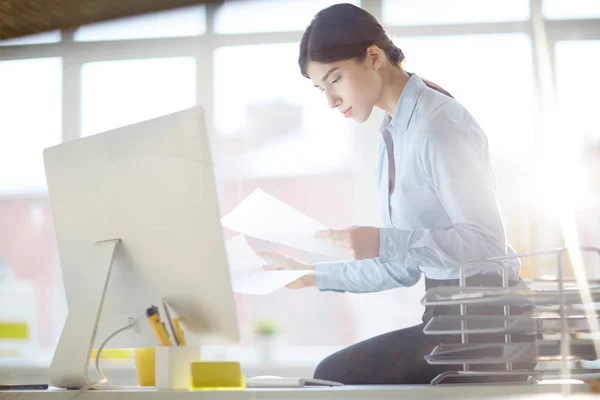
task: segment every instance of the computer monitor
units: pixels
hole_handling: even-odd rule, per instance
[[[105,346],[115,348],[154,347],[159,345],[144,312],[152,305],[161,306],[163,298],[181,318],[188,345],[237,343],[239,339],[237,322],[220,218],[213,167],[202,109],[194,108],[65,143],[44,150],[44,158],[49,194],[68,308],[68,315],[51,364],[50,385],[66,388],[83,388],[90,383],[87,374],[91,350],[98,347],[111,333],[128,324],[131,317],[137,321],[136,329],[123,332]]]

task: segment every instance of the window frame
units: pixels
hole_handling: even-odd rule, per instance
[[[148,58],[193,57],[196,61],[196,102],[204,108],[209,132],[213,131],[213,90],[214,51],[219,47],[299,42],[302,31],[226,34],[214,33],[214,15],[220,4],[207,3],[206,8],[206,33],[199,36],[80,42],[74,41],[74,29],[62,30],[60,41],[56,43],[0,46],[0,61],[35,58],[62,57],[62,103],[63,142],[79,138],[81,134],[81,70],[84,63]],[[513,22],[498,22],[432,25],[400,26],[383,26],[392,37],[463,35],[494,33],[523,33],[530,36],[532,45],[534,88],[534,96],[537,101],[543,98],[544,88],[553,87],[556,73],[554,51],[556,41],[600,40],[600,18],[568,20],[549,20],[544,17],[542,11],[542,0],[530,0],[531,11],[529,20]],[[362,0],[362,7],[381,20],[382,0]],[[539,114],[534,111],[535,143],[540,144],[544,139],[539,128]],[[370,131],[373,126],[366,124],[358,130]],[[304,351],[298,347],[298,355]],[[238,354],[243,358],[243,352]]]

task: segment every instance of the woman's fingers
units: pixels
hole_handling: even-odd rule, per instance
[[[260,251],[256,251],[256,254],[262,257],[266,257],[275,260],[284,258],[284,256],[279,253],[271,251],[258,250]]]
[[[346,230],[322,230],[324,231],[319,231],[314,234],[315,237],[324,239],[337,246],[339,246],[345,249],[351,249],[352,247],[350,241],[350,233]]]
[[[304,286],[303,282],[299,279],[296,280],[286,285],[287,288],[290,289],[299,289],[304,287]]]
[[[315,232],[314,235],[315,237],[330,240],[343,240],[347,239],[348,235],[348,232],[344,230],[336,230],[331,229],[327,230],[324,230]]]
[[[263,266],[264,270],[269,271],[278,270],[282,270],[286,269],[284,266],[276,264],[272,265],[265,265]]]
[[[260,257],[264,257],[268,258],[272,260],[277,264],[286,264],[289,262],[289,258],[279,253],[271,251],[256,251],[256,254],[260,256]]]
[[[306,264],[300,261],[290,257],[281,254],[276,252],[268,251],[257,251],[256,254],[262,257],[268,258],[273,260],[273,265],[265,266],[265,270],[276,270],[280,269],[287,270],[312,269],[314,269],[314,266]]]
[[[350,235],[348,231],[346,230],[322,230],[324,231],[319,231],[314,233],[314,237],[321,238],[332,241],[344,241],[348,240]]]

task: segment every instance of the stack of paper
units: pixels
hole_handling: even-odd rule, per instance
[[[233,291],[246,294],[263,295],[271,293],[283,287],[301,277],[315,272],[311,270],[283,270],[265,271],[264,266],[268,263],[256,254],[246,240],[244,236],[240,235],[229,240],[226,244],[227,255],[228,257]]]
[[[257,189],[221,220],[223,226],[245,235],[285,245],[302,250],[333,257],[337,259],[348,259],[349,255],[345,250],[328,242],[324,239],[314,237],[314,232],[330,229],[299,211],[271,196],[260,189]]]
[[[256,254],[243,235],[282,244],[299,249],[339,259],[347,259],[348,255],[344,250],[323,239],[314,237],[314,233],[328,228],[295,209],[287,205],[261,190],[257,189],[244,200],[232,211],[222,219],[223,226],[243,234],[227,241],[227,254],[230,268],[233,290],[238,293],[255,294],[268,294],[284,286],[305,275],[315,272],[311,270],[285,270],[265,271],[264,266],[268,263]]]

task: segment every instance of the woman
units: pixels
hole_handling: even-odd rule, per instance
[[[426,287],[458,285],[459,266],[462,261],[514,253],[508,245],[499,208],[494,174],[490,160],[487,138],[475,120],[464,107],[441,88],[405,71],[401,65],[405,55],[389,38],[375,18],[361,8],[348,4],[338,4],[320,11],[305,31],[301,40],[299,62],[301,72],[326,96],[329,106],[358,123],[366,121],[375,106],[387,113],[381,126],[377,167],[379,190],[385,227],[356,227],[318,232],[318,236],[346,248],[355,260],[311,265],[276,253],[259,252],[277,262],[273,269],[314,269],[322,274],[306,276],[290,284],[290,288],[316,287],[324,291],[371,292],[414,285],[425,274]],[[377,384],[428,383],[448,366],[430,366],[423,359],[442,339],[423,335],[423,326],[433,315],[458,313],[455,307],[428,307],[423,317],[423,324],[389,333],[361,342],[330,356],[319,364],[314,377],[350,384]],[[468,285],[501,286],[499,271],[488,264],[466,270]],[[507,265],[511,285],[518,281],[520,263],[515,261]],[[496,336],[493,340],[503,341],[504,336]],[[459,340],[455,337],[443,339],[452,342]]]

